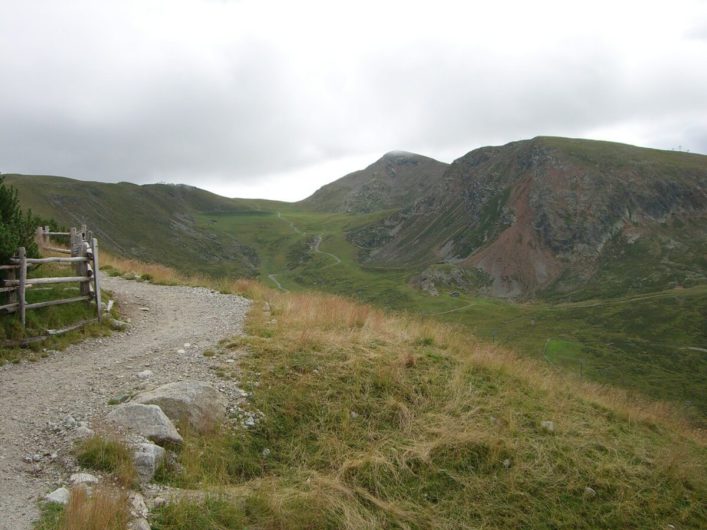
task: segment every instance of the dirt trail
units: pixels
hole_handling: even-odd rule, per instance
[[[323,238],[322,233],[315,236],[313,243],[312,252],[328,256],[332,258],[334,262],[322,268],[324,269],[341,264],[342,260],[334,254],[320,250],[320,246]],[[294,232],[300,235],[306,235],[306,233],[302,231],[291,221],[282,216],[280,212],[277,212],[277,217],[288,224]],[[277,276],[284,273],[279,273],[275,274],[268,274],[268,278],[275,284],[277,288],[283,292],[289,292],[289,290],[285,288],[277,278]]]
[[[15,530],[29,529],[38,514],[37,500],[66,480],[67,474],[73,464],[69,450],[76,436],[71,429],[56,427],[67,421],[86,421],[93,427],[108,410],[109,399],[169,382],[185,379],[213,381],[223,392],[230,392],[209,368],[216,363],[234,361],[204,357],[202,353],[223,338],[241,333],[249,302],[241,297],[222,295],[203,288],[169,287],[105,277],[103,287],[111,290],[131,324],[127,332],[117,332],[107,338],[89,340],[60,352],[50,352],[49,357],[36,363],[7,364],[0,369],[0,529]],[[143,380],[136,374],[148,369],[154,373]]]
[[[339,264],[343,261],[339,257],[331,253],[319,250],[320,245],[322,241],[322,235],[320,234],[316,236],[313,248],[313,252],[332,257],[335,261],[331,264],[326,266],[326,268]]]

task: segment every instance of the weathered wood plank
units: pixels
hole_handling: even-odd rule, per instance
[[[50,236],[70,236],[71,234],[71,232],[46,232],[45,230],[44,234]]]
[[[94,318],[95,319],[87,319],[61,329],[53,330],[47,330],[48,335],[51,336],[59,335],[64,333],[78,329],[88,324],[93,323],[98,320]]]
[[[80,257],[48,257],[46,258],[27,258],[26,261],[29,264],[59,263],[64,263],[66,264],[83,262],[88,261],[88,258]],[[67,250],[66,253],[71,252]]]
[[[5,292],[9,292],[16,291],[18,287],[14,286],[12,287],[0,287],[0,293]]]
[[[13,264],[11,265],[0,265],[0,270],[13,270],[19,269],[19,265],[17,264]]]
[[[44,302],[40,302],[26,305],[26,309],[37,309],[56,305],[60,305],[78,302],[90,300],[91,296],[81,296],[77,297],[66,299],[48,301]]]
[[[83,276],[68,276],[66,277],[36,278],[31,279],[26,283],[29,285],[39,285],[63,283],[72,283],[76,282],[85,283],[89,282],[90,278]],[[19,286],[21,280],[4,280],[4,286]]]
[[[19,303],[10,303],[12,304],[8,304],[0,306],[0,312],[4,312],[9,313],[16,312],[18,308]]]
[[[53,247],[44,247],[43,251],[44,250],[52,252],[67,254],[72,254],[72,251],[68,249],[59,248]]]

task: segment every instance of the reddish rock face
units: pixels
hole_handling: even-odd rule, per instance
[[[682,275],[690,279],[705,273],[699,257],[707,246],[707,156],[645,149],[615,143],[541,137],[531,140],[475,150],[455,161],[430,192],[378,225],[351,234],[352,241],[366,249],[361,260],[380,266],[423,266],[450,261],[462,267],[479,269],[490,277],[492,283],[483,289],[490,295],[521,298],[548,291],[569,292],[607,273],[619,288],[631,289],[630,278],[619,279],[622,260],[625,246],[640,242],[648,247],[645,263],[653,262],[660,278],[651,281],[667,283]],[[677,269],[670,266],[677,248],[682,248],[682,256],[694,256],[694,264],[684,258]]]

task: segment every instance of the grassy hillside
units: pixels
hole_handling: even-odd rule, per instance
[[[235,426],[200,436],[188,432],[175,464],[162,468],[158,480],[187,493],[153,512],[150,523],[155,529],[268,528],[661,528],[700,528],[707,524],[704,433],[687,425],[678,411],[617,390],[592,384],[536,361],[517,357],[504,348],[472,338],[464,327],[416,317],[398,316],[335,296],[307,293],[281,293],[259,287],[254,282],[206,283],[230,291],[246,289],[256,299],[247,320],[247,335],[223,341],[210,356],[232,351],[243,352],[238,366],[224,362],[216,370],[226,381],[234,380],[251,395],[245,408],[258,419],[253,427]],[[114,266],[143,272],[140,264],[115,261]],[[163,268],[164,280],[180,281]]]
[[[249,205],[218,196],[197,188],[164,184],[141,186],[128,183],[111,184],[79,181],[59,177],[16,175],[6,175],[6,182],[17,188],[22,205],[45,217],[52,218],[66,226],[77,226],[84,223],[98,236],[103,246],[120,254],[148,261],[159,261],[183,269],[196,267],[205,273],[252,276],[258,268],[258,257],[254,250],[242,244],[233,236],[198,228],[193,217],[199,212],[228,212],[236,214],[252,209]]]
[[[361,266],[356,260],[358,249],[347,240],[346,233],[371,222],[384,213],[359,216],[305,212],[290,207],[244,215],[200,215],[199,222],[215,229],[237,234],[247,245],[257,249],[261,259],[261,280],[275,287],[271,274],[283,288],[291,291],[322,290],[397,310],[433,316],[437,320],[462,324],[475,334],[589,379],[637,390],[655,398],[671,400],[686,408],[699,421],[707,415],[707,397],[702,390],[707,383],[707,355],[701,350],[707,343],[704,316],[707,312],[707,285],[659,291],[644,295],[615,296],[608,300],[597,298],[575,302],[558,303],[537,301],[520,304],[459,291],[454,287],[442,290],[439,296],[431,296],[412,286],[409,280],[415,275],[415,268],[377,269]],[[320,254],[312,251],[311,242],[321,235]]]

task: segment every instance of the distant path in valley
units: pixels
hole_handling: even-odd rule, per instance
[[[293,231],[294,231],[298,234],[303,235],[305,234],[297,228],[292,221],[290,221],[283,217],[279,211],[277,213],[278,218],[279,218],[289,224]]]
[[[286,293],[290,291],[283,287],[276,277],[278,275],[274,274],[270,274],[269,273],[268,278],[275,283],[276,287],[282,291]]]
[[[55,427],[69,421],[86,421],[93,428],[109,410],[108,401],[119,396],[129,395],[137,390],[185,379],[209,381],[224,385],[211,368],[214,361],[202,354],[221,339],[241,334],[250,302],[242,297],[222,294],[203,288],[160,286],[147,283],[104,277],[102,281],[104,288],[112,292],[126,318],[132,320],[126,332],[116,332],[110,337],[88,339],[61,352],[48,352],[49,356],[36,362],[25,362],[0,366],[0,530],[30,530],[38,514],[37,500],[67,480],[67,467],[73,466],[71,451],[76,435],[73,430]],[[146,379],[138,378],[136,374],[148,368],[154,373]]]
[[[319,249],[320,245],[322,241],[322,234],[318,234],[315,238],[313,248],[313,252],[321,254],[334,258],[335,262],[327,266],[328,267],[338,265],[343,261],[339,257],[331,253],[326,252]]]
[[[322,268],[327,268],[341,264],[343,260],[334,254],[320,250],[320,246],[323,238],[322,234],[317,234],[314,239],[312,250],[315,253],[325,255],[331,257],[334,261],[334,262]],[[291,221],[282,216],[281,212],[277,211],[277,217],[288,224],[295,233],[299,235],[306,235],[306,233],[302,231]],[[274,273],[272,274],[268,274],[268,278],[275,284],[278,289],[284,292],[289,292],[276,277],[283,273]]]

